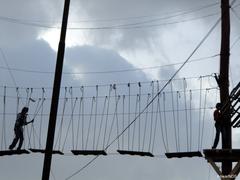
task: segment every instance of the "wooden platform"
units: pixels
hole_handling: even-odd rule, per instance
[[[24,149],[20,149],[22,150],[8,150],[0,151],[0,156],[11,155],[16,155],[29,154],[30,152]]]
[[[203,151],[206,159],[208,160],[212,160],[214,162],[218,162],[227,161],[236,162],[240,161],[240,149],[206,149]]]
[[[107,153],[103,150],[71,150],[71,152],[75,155],[107,155]]]
[[[44,154],[45,153],[45,149],[34,149],[30,148],[29,150],[34,153],[43,153]],[[55,154],[64,155],[64,153],[58,150],[54,150],[53,149],[52,154]]]
[[[198,157],[202,157],[202,153],[199,151],[194,151],[190,152],[177,152],[165,153],[166,157],[169,158],[182,158],[189,157],[187,158]]]
[[[143,156],[154,157],[154,155],[152,153],[148,152],[135,151],[121,150],[117,150],[118,153],[124,155],[130,155]]]

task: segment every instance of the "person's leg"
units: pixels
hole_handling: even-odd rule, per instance
[[[222,141],[224,141],[221,143],[225,143],[226,141],[226,128],[223,124],[221,127],[221,128]]]
[[[12,150],[16,145],[20,137],[19,138],[19,134],[18,129],[14,129],[15,135],[15,139],[14,137],[13,141],[9,147],[10,150]]]
[[[221,130],[219,125],[217,124],[215,124],[216,133],[214,143],[212,147],[212,149],[215,149],[217,147],[219,140],[219,138]]]
[[[23,130],[21,129],[19,133],[20,142],[19,143],[17,150],[20,150],[22,146],[24,138],[23,134]]]

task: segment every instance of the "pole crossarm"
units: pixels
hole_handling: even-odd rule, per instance
[[[204,152],[205,158],[211,165],[215,171],[221,178],[222,179],[227,180],[231,180],[236,178],[240,171],[240,149],[206,149],[202,152]],[[237,162],[233,169],[227,174],[224,174],[217,165],[216,163],[221,163],[224,162],[229,162],[234,163],[232,162]]]

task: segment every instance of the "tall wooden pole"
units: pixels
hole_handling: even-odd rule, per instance
[[[229,54],[230,34],[230,16],[229,11],[230,7],[229,4],[229,0],[221,0],[221,4],[222,20],[221,25],[222,29],[221,36],[221,42],[220,63],[220,74],[219,78],[220,96],[220,100],[223,105],[228,99],[229,97],[229,58],[230,52]],[[223,133],[222,140],[222,149],[231,149],[232,147],[232,141],[231,122],[230,113],[230,109],[229,106],[224,117],[224,123],[225,133]],[[232,162],[230,161],[223,161],[222,164],[222,171],[223,175],[227,175],[231,173],[232,167]]]
[[[51,107],[49,121],[47,138],[45,155],[42,176],[42,180],[49,180],[51,166],[52,156],[52,152],[53,148],[54,138],[56,123],[56,119],[57,115],[59,98],[61,82],[63,65],[64,59],[65,47],[66,29],[67,31],[68,16],[69,12],[70,0],[65,0],[63,16],[62,21],[62,25],[60,39],[58,48],[57,59],[55,70],[55,75],[53,89]]]

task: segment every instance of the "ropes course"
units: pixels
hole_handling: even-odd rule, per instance
[[[156,154],[161,154],[175,152],[182,152],[201,151],[203,146],[207,140],[204,137],[204,125],[205,121],[210,121],[212,111],[215,101],[211,102],[207,100],[207,96],[215,96],[218,91],[217,86],[211,87],[215,80],[211,75],[198,78],[185,78],[173,80],[168,88],[163,92],[158,95],[156,100],[148,107],[144,113],[138,116],[141,110],[159,90],[163,86],[164,82],[160,81],[140,82],[139,83],[113,84],[106,86],[74,87],[64,87],[61,92],[57,125],[53,154],[63,155],[65,153],[71,152],[75,155],[107,155],[105,148],[134,118],[137,118],[133,125],[127,129],[126,133],[116,141],[116,146],[109,149],[109,153],[116,151],[121,154],[148,156],[152,157]],[[23,149],[34,153],[45,153],[44,149],[45,145],[43,141],[46,137],[47,119],[50,113],[45,111],[49,109],[51,100],[50,95],[52,89],[42,88],[14,88],[6,86],[0,89],[0,97],[3,102],[1,106],[1,152],[8,152],[7,148],[11,140],[12,132],[16,114],[12,110],[15,105],[17,113],[22,104],[29,107],[30,112],[27,119],[34,119],[34,123],[25,127],[24,142]],[[201,88],[195,87],[193,82],[198,83]],[[192,117],[200,117],[197,119],[192,119]]]
[[[60,107],[57,118],[57,138],[54,143],[54,150],[50,150],[51,154],[56,154],[63,155],[67,152],[72,152],[73,155],[94,155],[96,156],[78,171],[66,179],[69,179],[85,168],[101,155],[111,154],[116,151],[121,154],[155,157],[156,154],[165,154],[167,158],[198,157],[202,157],[201,150],[205,147],[212,143],[205,135],[205,132],[212,128],[206,127],[206,121],[212,120],[212,110],[216,102],[207,97],[214,97],[219,93],[217,85],[212,87],[212,80],[211,76],[200,76],[191,83],[189,79],[174,80],[175,77],[200,47],[219,23],[221,19],[218,19],[211,29],[207,33],[189,56],[166,82],[157,81],[122,84],[101,85],[74,87],[64,87],[61,92]],[[0,98],[3,102],[1,106],[2,113],[1,146],[0,156],[19,154],[40,153],[50,152],[43,149],[46,145],[41,141],[46,138],[46,132],[48,121],[49,112],[44,112],[50,108],[52,89],[48,88],[21,88],[17,87],[13,88],[4,86],[0,91]],[[24,149],[12,150],[11,145],[9,146],[10,152],[7,148],[11,138],[9,131],[13,126],[13,121],[6,121],[9,119],[15,119],[15,114],[12,110],[14,106],[18,114],[20,106],[30,108],[30,112],[28,115],[29,122],[24,125],[34,121],[30,126],[25,126],[24,131]],[[231,93],[229,98],[221,110],[221,112],[229,112],[229,106],[231,111],[230,115],[232,120],[231,125],[235,128],[240,126],[240,105],[239,94],[240,84],[238,84]],[[179,21],[160,24],[151,24],[151,21],[157,21],[155,19],[136,23],[108,26],[83,28],[81,27],[74,27],[69,29],[81,30],[86,29],[90,30],[103,29],[134,29],[145,28],[178,23]],[[49,27],[31,22],[16,22],[20,20],[8,18],[6,19],[21,24],[36,26],[42,26],[46,28],[58,28],[56,27]],[[219,14],[215,13],[192,19],[183,19],[181,22],[191,21],[196,19],[209,17]],[[205,150],[205,155],[211,157],[207,153],[214,151]],[[108,72],[89,72],[92,73],[110,73]],[[130,71],[128,70],[119,70],[118,72]],[[195,87],[197,81],[199,88]],[[240,154],[237,150],[235,154]],[[11,71],[9,67],[6,68]]]

